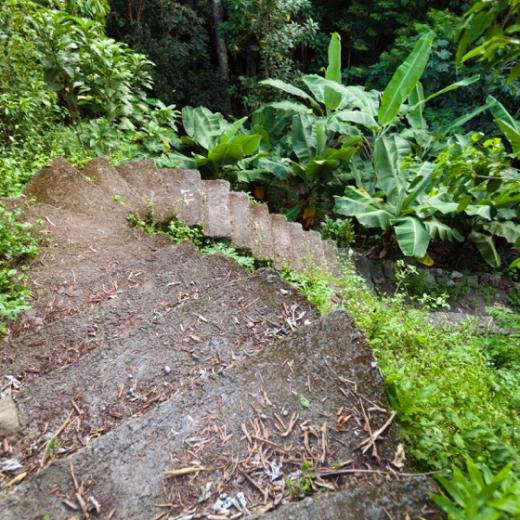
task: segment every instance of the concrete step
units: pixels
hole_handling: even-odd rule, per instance
[[[202,224],[202,194],[203,190],[200,173],[195,170],[167,169],[160,169],[159,172],[162,176],[167,187],[169,195],[173,201],[175,217],[181,222],[189,226],[199,225]]]
[[[146,213],[151,213],[157,220],[166,220],[175,216],[175,206],[173,201],[164,182],[163,176],[160,174],[152,160],[141,160],[127,162],[117,166],[117,170],[121,175],[140,195],[144,200],[147,207]]]
[[[271,228],[273,241],[274,263],[275,268],[280,269],[289,267],[291,259],[294,254],[292,241],[291,240],[290,227],[286,217],[284,215],[276,214],[271,214]]]
[[[99,186],[89,180],[77,169],[61,158],[54,158],[48,167],[43,169],[28,182],[24,189],[24,195],[39,202],[48,204],[60,209],[69,210],[75,213],[82,213],[87,215],[99,217],[105,215],[110,215],[117,218],[126,215],[127,211]]]
[[[250,209],[249,227],[251,234],[251,248],[253,256],[260,259],[268,259],[273,258],[274,247],[272,234],[270,213],[267,204],[250,203]]]
[[[89,162],[82,168],[81,172],[92,182],[96,185],[101,187],[112,199],[120,204],[128,213],[135,212],[141,215],[146,212],[147,208],[146,202],[136,190],[127,182],[112,164],[110,160],[105,157],[98,157]]]
[[[228,181],[222,180],[205,180],[202,182],[203,188],[203,226],[204,234],[211,238],[231,238],[231,226],[229,202],[230,185]]]
[[[345,489],[361,489],[365,493],[358,499],[367,505],[358,518],[380,520],[388,507],[394,518],[418,518],[430,504],[428,497],[431,487],[413,477],[409,477],[391,465],[400,441],[396,427],[386,411],[384,388],[377,369],[372,367],[370,349],[344,313],[337,313],[309,327],[304,327],[241,364],[190,387],[189,392],[178,392],[157,406],[151,406],[133,418],[124,420],[104,434],[101,429],[84,439],[81,425],[89,419],[81,402],[60,431],[60,438],[83,439],[84,445],[64,459],[55,460],[36,475],[27,478],[10,492],[0,492],[0,519],[40,518],[45,514],[57,519],[65,518],[89,504],[100,511],[100,517],[114,520],[152,518],[161,512],[172,518],[186,517],[207,518],[219,511],[215,505],[221,496],[241,497],[231,509],[246,507],[242,514],[259,514],[286,503],[280,515],[293,507],[297,518],[311,518],[298,503],[292,503],[284,483],[309,459],[316,475],[323,475],[320,484],[338,492],[338,504]],[[370,434],[364,428],[368,421],[373,432],[387,425],[376,441],[377,451],[360,449],[370,443]],[[107,371],[106,375],[90,384],[101,389],[103,382],[120,374]],[[344,476],[338,473],[338,465],[360,472]],[[338,519],[352,518],[351,511],[338,508]],[[312,511],[320,511],[308,500],[302,504]],[[412,494],[407,493],[414,484],[418,489]]]
[[[249,200],[248,194],[244,192],[235,192],[233,191],[229,193],[229,207],[231,226],[231,236],[232,242],[238,249],[251,250],[251,245],[250,217]]]
[[[302,272],[307,264],[306,257],[308,254],[306,246],[306,235],[301,224],[296,222],[288,223],[291,242],[291,251],[290,266],[297,272]]]

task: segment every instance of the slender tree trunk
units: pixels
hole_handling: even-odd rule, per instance
[[[223,20],[222,7],[221,0],[212,0],[212,5],[214,24],[215,36],[217,51],[219,71],[220,73],[222,83],[224,99],[224,105],[223,109],[226,114],[230,114],[231,106],[229,92],[229,73],[228,56],[226,43],[221,31],[220,26]]]

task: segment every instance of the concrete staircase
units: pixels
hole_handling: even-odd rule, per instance
[[[273,259],[273,265],[277,268],[287,267],[299,271],[313,264],[325,268],[334,266],[336,252],[334,242],[327,240],[322,240],[318,232],[304,231],[299,223],[290,222],[282,215],[270,213],[266,205],[250,201],[246,193],[230,191],[230,183],[224,180],[202,180],[198,171],[191,170],[157,169],[151,160],[133,161],[114,168],[105,158],[98,158],[86,165],[82,173],[107,192],[118,199],[125,209],[143,215],[150,212],[159,220],[174,218],[190,226],[201,225],[207,237],[229,240],[237,248],[250,251],[255,258]],[[40,191],[37,178],[33,185],[29,184],[25,193],[38,196]],[[51,170],[63,162],[57,159]]]
[[[426,477],[411,473],[393,416],[389,410],[382,381],[367,342],[344,312],[324,318],[274,271],[265,268],[250,274],[224,256],[204,256],[190,243],[175,245],[159,235],[149,236],[127,225],[128,213],[153,214],[160,219],[175,217],[189,225],[201,224],[207,236],[223,238],[261,258],[273,258],[275,265],[302,270],[308,262],[334,267],[333,249],[317,235],[268,212],[267,207],[250,203],[245,193],[231,192],[226,181],[202,181],[195,171],[157,170],[150,161],[135,161],[115,168],[105,159],[96,159],[79,171],[59,158],[30,181],[24,193],[37,201],[2,200],[8,207],[20,207],[45,241],[28,275],[34,298],[32,309],[0,345],[0,520],[120,519],[186,520],[256,517],[279,519],[370,519],[435,517],[428,497],[433,485]],[[302,467],[311,463],[312,496],[304,499]]]

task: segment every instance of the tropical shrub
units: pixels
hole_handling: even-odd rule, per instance
[[[254,155],[258,149],[261,136],[256,134],[249,134],[244,131],[244,125],[248,117],[229,123],[221,113],[213,113],[204,107],[183,107],[182,112],[182,120],[186,134],[181,140],[184,150],[192,149],[191,158],[174,151],[158,161],[161,166],[192,168],[199,168],[205,173],[211,176],[215,176],[225,168],[234,165],[244,158]]]

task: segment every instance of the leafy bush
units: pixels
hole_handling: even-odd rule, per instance
[[[21,266],[26,261],[31,259],[36,255],[38,250],[37,241],[31,236],[31,227],[27,224],[21,223],[17,220],[21,213],[20,211],[10,211],[0,204],[0,336],[6,332],[6,321],[16,319],[19,314],[28,308],[27,300],[29,296],[29,292],[25,285],[26,277]]]

